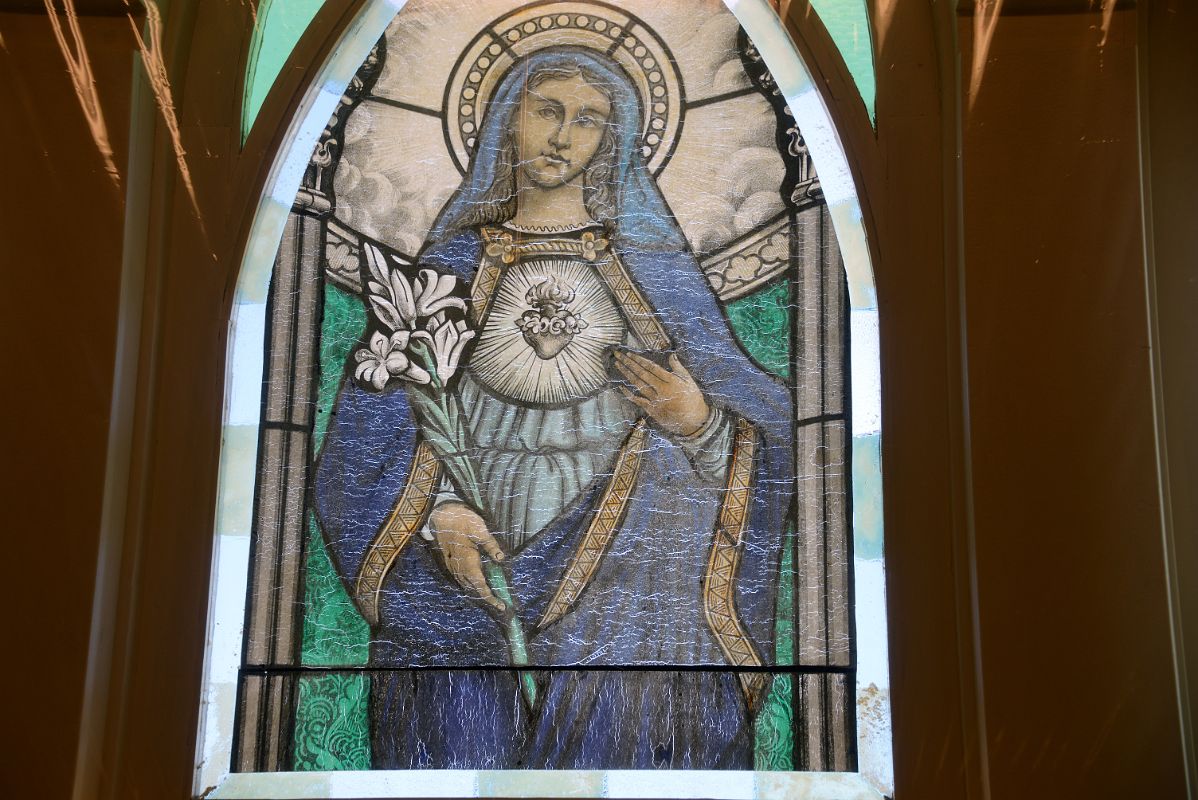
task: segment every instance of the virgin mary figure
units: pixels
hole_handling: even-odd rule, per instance
[[[314,499],[323,535],[352,597],[373,628],[370,655],[373,765],[377,768],[752,769],[753,716],[768,687],[781,540],[793,492],[792,402],[787,388],[765,374],[743,353],[642,157],[643,107],[633,82],[614,61],[590,49],[555,46],[515,62],[491,98],[466,177],[431,229],[416,266],[455,276],[469,288],[469,319],[477,332],[451,390],[460,405],[484,507],[468,504],[422,438],[403,384],[382,390],[347,376],[317,466]],[[502,589],[485,576],[500,568]]]

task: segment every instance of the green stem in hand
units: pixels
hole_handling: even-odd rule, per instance
[[[488,585],[492,591],[507,607],[505,626],[505,632],[508,643],[511,663],[515,666],[528,666],[527,641],[523,627],[515,608],[514,601],[502,566],[494,562],[487,562],[484,569]],[[537,699],[537,685],[532,672],[519,672],[519,679],[524,697],[529,707],[534,707]]]

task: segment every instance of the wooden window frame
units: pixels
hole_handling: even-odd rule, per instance
[[[306,65],[323,62],[353,18],[361,0],[328,0],[301,40],[272,89],[245,146],[239,148],[241,84],[252,21],[245,5],[177,0],[167,14],[163,39],[181,126],[178,143],[191,153],[188,176],[178,173],[174,135],[154,121],[158,112],[151,86],[142,83],[135,93],[130,246],[144,248],[145,258],[125,271],[137,286],[125,298],[124,318],[139,323],[117,366],[131,410],[132,445],[127,480],[115,482],[126,498],[124,524],[103,541],[97,620],[110,634],[93,650],[93,700],[84,711],[80,784],[105,797],[187,797],[191,792],[208,601],[228,315],[253,213],[275,153],[284,145],[310,79]],[[829,35],[804,1],[790,4],[786,27],[820,86],[848,156],[867,229],[881,313],[886,551],[896,779],[906,797],[980,797],[982,780],[970,573],[960,324],[956,142],[956,19],[947,4],[896,4],[889,13],[878,75],[877,132]]]

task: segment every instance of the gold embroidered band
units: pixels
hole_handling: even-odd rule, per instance
[[[362,615],[371,626],[379,624],[379,595],[384,578],[425,519],[431,505],[431,498],[441,476],[442,468],[430,446],[422,441],[415,449],[408,479],[390,515],[368,548],[358,575],[355,591],[355,598]]]
[[[471,286],[471,301],[470,314],[472,323],[477,327],[481,327],[484,317],[498,285],[502,270],[495,259],[484,259],[477,272]]]
[[[592,519],[561,579],[557,589],[541,619],[535,629],[541,631],[564,617],[575,604],[594,576],[625,516],[629,499],[639,474],[647,435],[645,423],[643,419],[637,421],[629,433],[619,451],[612,476],[608,481]]]
[[[596,269],[607,283],[627,319],[633,331],[645,348],[652,350],[667,350],[671,345],[670,339],[652,307],[635,284],[626,268],[616,253],[612,252],[609,257],[596,263]]]
[[[594,232],[587,231],[577,238],[559,238],[537,239],[530,241],[518,241],[511,233],[493,228],[484,228],[482,232],[484,243],[484,252],[489,258],[498,260],[505,264],[512,264],[524,256],[543,255],[579,256],[588,261],[595,261],[609,246],[609,240],[603,237],[597,237]]]
[[[744,533],[747,525],[751,498],[756,436],[753,425],[738,418],[725,495],[721,505],[703,583],[704,611],[707,623],[727,661],[734,666],[762,667],[762,661],[746,631],[735,606],[735,583],[741,557]],[[737,674],[750,708],[755,708],[769,680],[768,674],[757,672]]]

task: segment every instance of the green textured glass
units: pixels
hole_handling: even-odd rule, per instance
[[[314,516],[310,511],[308,518],[308,536],[305,569],[305,608],[301,657],[305,666],[341,666],[366,664],[368,659],[370,630],[367,624],[355,608],[333,566]],[[366,313],[360,299],[328,283],[324,292],[324,312],[321,328],[319,379],[313,450],[318,453],[325,435],[350,351],[366,327]]]
[[[320,350],[319,379],[316,415],[314,425],[314,452],[318,452],[324,438],[339,389],[344,378],[344,371],[350,352],[361,337],[367,326],[367,312],[361,299],[331,284],[325,284],[323,314],[320,336]]]
[[[734,333],[752,358],[774,375],[789,379],[791,372],[791,324],[789,280],[782,279],[752,294],[726,304],[725,310]],[[755,719],[754,760],[756,770],[777,771],[794,770],[793,696],[795,683],[790,675],[776,675]],[[775,658],[778,665],[793,665],[795,632],[793,614],[794,580],[794,532],[788,529],[784,540],[776,607]]]
[[[297,771],[320,770],[366,770],[371,768],[368,707],[369,676],[336,673],[300,678],[294,737],[294,767]],[[301,657],[304,666],[347,666],[368,663],[370,628],[355,608],[331,562],[313,513],[309,513],[305,577],[305,608]],[[314,452],[319,452],[342,379],[347,358],[366,326],[366,312],[359,298],[327,283],[324,292],[324,313],[321,326],[319,382],[314,432]]]
[[[754,769],[764,771],[788,771],[794,769],[794,678],[790,675],[779,674],[774,677],[768,694],[755,720]],[[775,640],[775,662],[781,666],[793,665],[795,659],[795,622],[793,617],[795,582],[794,556],[795,552],[795,536],[793,527],[788,527],[784,540],[776,605]]]
[[[747,296],[725,304],[725,312],[735,334],[750,356],[765,370],[778,377],[787,378],[791,377],[791,324],[789,280],[783,279],[769,285]]]
[[[368,661],[370,632],[369,627],[352,603],[328,555],[314,514],[309,513],[306,561],[305,604],[301,658],[304,666],[340,666],[365,665]]]
[[[371,758],[368,716],[369,676],[363,675],[334,673],[325,675],[301,677],[299,682],[294,737],[294,770],[301,771],[370,770]]]

